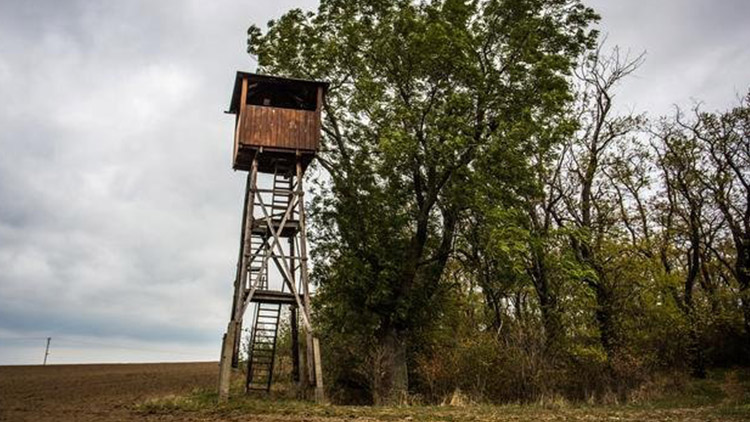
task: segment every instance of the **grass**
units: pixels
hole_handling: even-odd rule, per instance
[[[160,397],[140,404],[135,409],[143,415],[188,415],[199,416],[203,419],[246,419],[251,414],[254,420],[323,421],[347,421],[351,420],[370,421],[484,421],[597,421],[601,420],[624,421],[750,421],[750,374],[746,371],[742,373],[719,371],[707,379],[687,382],[679,388],[669,385],[657,395],[634,403],[618,405],[598,405],[579,403],[570,403],[564,400],[526,404],[506,404],[502,405],[474,404],[463,406],[395,406],[385,407],[363,406],[322,405],[287,398],[246,396],[236,393],[228,403],[217,404],[217,397],[214,391],[195,391],[189,395]]]

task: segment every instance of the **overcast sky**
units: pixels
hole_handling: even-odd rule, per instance
[[[225,115],[235,70],[254,70],[255,64],[245,52],[245,32],[250,23],[263,24],[291,7],[314,8],[315,1],[52,1],[4,0],[0,2],[0,336],[0,364],[41,363],[45,337],[52,336],[51,363],[141,361],[216,360],[230,309],[244,177],[230,169],[233,117]],[[746,0],[651,0],[609,1],[590,1],[603,17],[600,30],[609,34],[607,43],[637,52],[647,51],[646,63],[618,91],[620,107],[657,115],[669,112],[673,104],[688,106],[698,98],[711,110],[731,107],[750,85],[750,3]]]

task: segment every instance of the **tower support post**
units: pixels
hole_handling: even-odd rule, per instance
[[[300,229],[300,278],[303,286],[304,298],[304,307],[302,311],[305,313],[309,322],[311,319],[311,311],[309,281],[306,224],[306,218],[304,206],[304,190],[302,172],[302,159],[298,153],[296,161],[297,194],[298,202],[298,209]],[[308,327],[306,334],[308,378],[313,383],[315,401],[321,402],[325,401],[323,384],[322,367],[318,339],[313,336],[312,327]]]
[[[240,249],[234,288],[233,302],[230,321],[223,338],[219,374],[219,401],[224,402],[228,399],[231,381],[231,367],[237,368],[239,360],[239,348],[241,337],[242,320],[245,307],[244,303],[247,292],[247,273],[248,261],[247,257],[251,247],[251,238],[253,219],[255,190],[257,189],[257,157],[253,160],[251,170],[247,177],[242,223]]]

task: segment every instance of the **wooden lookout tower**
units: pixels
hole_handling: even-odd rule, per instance
[[[283,306],[289,306],[292,341],[293,378],[305,395],[314,390],[315,400],[323,401],[323,385],[319,341],[312,335],[303,182],[303,174],[318,150],[321,124],[320,120],[322,103],[328,87],[328,83],[237,72],[229,113],[236,115],[234,136],[233,169],[248,171],[231,317],[222,344],[219,381],[219,397],[222,401],[228,398],[232,368],[238,368],[243,317],[248,307],[253,309],[250,341],[248,347],[248,365],[245,391],[270,391],[276,354],[277,337]],[[301,353],[298,329],[301,321],[306,353]]]

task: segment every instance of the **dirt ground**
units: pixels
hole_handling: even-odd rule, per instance
[[[111,421],[140,420],[144,417],[133,409],[133,405],[149,399],[174,394],[185,394],[196,388],[209,388],[215,384],[219,365],[215,362],[201,363],[65,365],[33,366],[0,366],[0,421]]]

